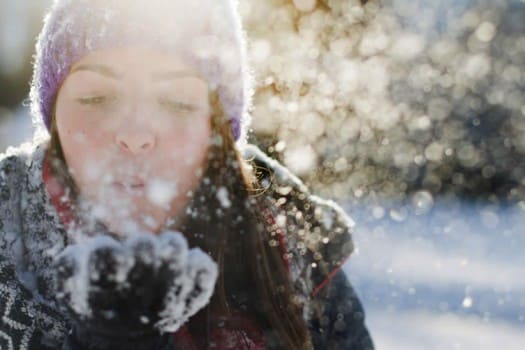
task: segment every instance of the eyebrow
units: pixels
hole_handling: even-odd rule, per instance
[[[82,64],[72,69],[71,74],[75,72],[82,71],[90,71],[95,72],[108,77],[116,79],[120,79],[123,77],[110,67],[105,65],[95,64]]]
[[[155,72],[151,74],[152,80],[157,82],[158,81],[166,81],[184,78],[188,77],[192,77],[204,80],[202,76],[195,72],[187,70],[181,70],[179,71],[173,71]],[[121,79],[122,75],[117,73],[114,69],[106,65],[96,64],[83,64],[77,66],[72,69],[71,74],[75,72],[82,71],[90,71],[115,79]]]
[[[155,81],[163,81],[172,80],[190,77],[198,78],[199,79],[204,80],[202,76],[195,72],[187,70],[182,70],[178,71],[155,72],[152,75],[152,80]]]

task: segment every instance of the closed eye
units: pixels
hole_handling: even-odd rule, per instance
[[[191,104],[181,102],[168,99],[160,99],[159,102],[162,105],[175,112],[191,112],[196,111],[197,107]]]
[[[80,104],[85,105],[100,105],[111,101],[115,99],[108,96],[90,96],[92,97],[88,97],[78,98],[77,100]]]

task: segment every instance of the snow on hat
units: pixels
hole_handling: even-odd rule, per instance
[[[237,8],[236,0],[55,0],[44,21],[44,25],[37,42],[32,85],[30,97],[33,116],[37,121],[43,121],[48,130],[50,129],[53,106],[57,92],[74,62],[90,52],[101,49],[127,46],[135,44],[178,54],[190,61],[206,79],[211,89],[216,89],[226,115],[230,122],[235,141],[244,141],[250,120],[248,110],[250,106],[252,93],[251,75],[247,66],[245,38]]]

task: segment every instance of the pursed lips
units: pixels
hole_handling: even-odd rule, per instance
[[[115,181],[114,184],[117,188],[125,190],[130,190],[139,191],[144,189],[145,188],[145,184],[143,180],[136,178],[129,181]]]

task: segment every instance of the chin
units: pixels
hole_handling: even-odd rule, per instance
[[[157,221],[153,219],[132,218],[126,217],[128,218],[106,218],[106,220],[101,220],[104,225],[113,233],[120,237],[124,237],[135,234],[150,233],[155,234],[159,233],[163,225]]]

